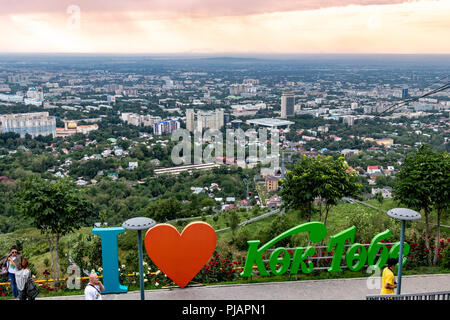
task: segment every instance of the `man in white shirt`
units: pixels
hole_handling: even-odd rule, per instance
[[[101,292],[105,290],[103,284],[99,281],[98,276],[96,273],[91,273],[89,277],[89,282],[85,289],[85,300],[102,300],[101,293]]]

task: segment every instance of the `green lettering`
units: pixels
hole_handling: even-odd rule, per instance
[[[342,270],[340,267],[341,262],[345,246],[346,240],[349,239],[352,243],[354,240],[356,232],[356,228],[357,227],[353,226],[335,235],[330,237],[330,241],[327,250],[331,253],[332,248],[336,246],[331,265],[328,269],[329,272],[341,272]]]
[[[276,248],[272,253],[269,260],[269,265],[271,270],[274,275],[281,275],[283,274],[289,269],[291,257],[288,251],[284,248]],[[280,263],[281,265],[279,269],[277,269],[277,264]],[[283,252],[284,254],[282,258],[280,258],[280,256]]]
[[[253,265],[256,263],[258,269],[261,275],[265,276],[269,275],[264,265],[262,258],[262,254],[268,249],[279,241],[294,234],[305,232],[309,232],[309,237],[312,242],[318,242],[324,239],[326,235],[326,228],[324,224],[319,222],[309,222],[292,228],[284,232],[270,241],[260,248],[258,250],[258,245],[260,244],[260,240],[252,240],[248,241],[249,247],[248,253],[243,272],[239,275],[242,277],[248,277],[253,275],[252,272]]]
[[[348,250],[346,254],[346,263],[348,267],[351,271],[357,271],[364,267],[367,257],[367,252],[363,245],[362,245],[358,243],[354,243]],[[352,264],[354,260],[358,260],[356,264]],[[360,250],[359,254],[355,253],[359,250]]]
[[[269,274],[265,267],[264,263],[262,259],[262,255],[265,251],[258,250],[258,245],[259,247],[260,241],[258,240],[248,240],[249,247],[247,257],[244,268],[243,272],[239,275],[242,277],[249,277],[253,275],[252,271],[254,263],[256,263],[258,269],[261,275],[268,276]]]
[[[391,230],[386,230],[378,234],[373,238],[369,246],[368,251],[368,265],[372,267],[372,268],[376,267],[382,269],[386,263],[388,259],[389,255],[387,247],[383,244],[378,242],[385,239],[391,236]],[[381,250],[380,256],[376,264],[375,261],[376,257],[380,248]]]
[[[307,266],[304,260],[309,256],[313,256],[315,251],[313,246],[308,246],[308,247],[302,250],[301,248],[296,248],[293,255],[293,260],[292,265],[290,270],[290,274],[296,274],[298,273],[299,265],[301,265],[301,269],[302,273],[306,273],[304,274],[311,273],[313,270],[313,263],[309,260]]]

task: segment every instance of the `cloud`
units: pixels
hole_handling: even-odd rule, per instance
[[[79,29],[66,25],[73,20],[64,7],[59,15],[51,12],[35,13],[29,7],[29,13],[10,14],[0,18],[0,52],[91,52],[146,53],[214,52],[316,53],[320,52],[337,53],[450,53],[450,42],[441,40],[448,38],[450,4],[449,0],[431,1],[412,1],[395,4],[391,1],[383,1],[392,5],[368,6],[382,1],[352,1],[366,4],[328,7],[318,10],[288,10],[286,6],[301,2],[280,0],[276,3],[268,0],[258,1],[268,8],[271,3],[273,12],[254,14],[236,14],[239,3],[233,0],[229,2],[233,9],[226,16],[223,9],[220,16],[217,9],[214,15],[200,16],[201,12],[213,6],[205,3],[205,8],[194,10],[199,1],[183,2],[185,6],[190,5],[191,11],[176,7],[172,12],[168,4],[152,2],[153,6],[160,9],[151,11],[147,2],[131,0],[131,6],[125,10],[119,11],[119,3],[112,1],[109,10],[101,11],[92,5],[88,10],[83,7],[84,0],[77,3],[81,10],[81,19]],[[301,1],[303,7],[329,5],[338,1]],[[241,0],[243,7],[255,7],[259,10],[256,0]],[[211,0],[217,7],[226,3]],[[145,10],[137,10],[135,6],[140,3]],[[350,3],[351,1],[339,1],[339,3]],[[95,1],[96,6],[101,2]]]
[[[76,1],[70,0],[44,0],[40,1],[30,0],[0,0],[0,6],[2,9],[0,15],[5,14],[23,14],[46,13],[65,14],[68,7],[74,5],[80,7],[81,11],[86,13],[97,12],[95,13],[118,12],[140,12],[154,15],[155,17],[164,18],[177,17],[182,16],[194,18],[203,17],[238,16],[267,13],[294,11],[314,10],[323,8],[336,7],[342,7],[352,5],[387,5],[411,2],[411,0],[129,0],[125,1],[121,0],[80,0]]]

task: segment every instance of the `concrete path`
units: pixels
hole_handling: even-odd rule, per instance
[[[195,287],[153,290],[145,291],[145,300],[364,300],[367,294],[378,294],[380,289],[375,288],[380,285],[374,278],[355,278],[353,279],[313,280],[301,281],[272,282],[268,283],[204,286]],[[450,274],[437,274],[435,275],[426,275],[404,276],[402,280],[402,293],[416,293],[446,291],[450,291]],[[140,291],[135,291],[124,294],[109,294],[103,296],[103,300],[140,300]],[[84,300],[84,296],[67,296],[63,297],[42,298],[42,299],[73,300]]]

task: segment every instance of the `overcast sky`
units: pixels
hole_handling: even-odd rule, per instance
[[[75,0],[71,1],[59,0],[0,0],[0,52],[72,52],[95,53],[337,53],[450,53],[450,0],[232,0]]]

